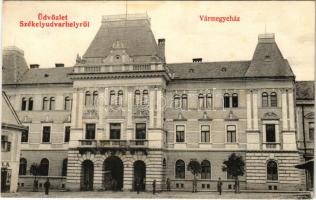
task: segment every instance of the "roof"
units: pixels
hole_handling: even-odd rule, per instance
[[[296,84],[296,99],[301,100],[314,100],[315,92],[315,82],[313,81],[298,81],[294,84]]]
[[[174,79],[185,79],[208,78],[224,78],[243,77],[249,67],[250,61],[235,61],[231,62],[205,62],[197,63],[199,62],[193,63],[181,63],[167,64],[168,68],[174,73]]]
[[[158,55],[158,46],[156,42],[153,34],[150,27],[150,24],[147,18],[142,19],[142,18],[114,21],[109,21],[103,20],[101,26],[96,35],[83,56],[84,59],[91,58],[104,58],[109,54],[113,44],[118,41],[122,42],[126,48],[126,52],[130,57]]]
[[[13,107],[8,97],[4,91],[2,91],[2,118],[1,120],[2,126],[6,126],[12,128],[18,129],[22,129],[24,128],[21,123],[18,116]]]
[[[21,80],[16,83],[19,84],[37,84],[62,83],[72,83],[71,79],[67,77],[67,74],[72,72],[73,71],[73,67],[59,67],[57,68],[45,68],[33,69],[29,69],[24,75]]]

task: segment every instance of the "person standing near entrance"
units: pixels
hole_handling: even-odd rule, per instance
[[[170,191],[170,180],[171,179],[167,178],[166,183],[167,187],[167,191]]]
[[[50,184],[49,179],[48,177],[45,183],[44,182],[45,194],[48,195],[49,194]]]
[[[223,184],[220,177],[219,178],[217,184],[217,189],[220,195],[221,195],[222,191],[222,184]]]
[[[140,190],[140,180],[138,177],[136,180],[136,186],[137,194],[139,194]]]
[[[156,192],[156,180],[153,180],[152,186],[153,188],[153,194],[157,193]]]

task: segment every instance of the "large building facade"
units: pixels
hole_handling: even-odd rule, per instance
[[[275,41],[274,34],[263,34],[258,36],[258,44],[250,61],[204,62],[200,59],[193,59],[193,63],[165,63],[165,39],[159,39],[157,43],[150,27],[150,20],[147,15],[137,15],[119,16],[103,16],[100,29],[83,56],[77,56],[74,67],[65,67],[61,64],[56,64],[56,68],[41,68],[37,65],[27,66],[22,50],[12,47],[4,49],[3,78],[3,88],[7,93],[23,124],[29,130],[23,132],[22,138],[19,187],[26,189],[32,187],[33,176],[29,172],[30,165],[35,162],[41,165],[39,184],[40,188],[48,175],[53,188],[66,188],[70,190],[133,190],[138,182],[143,190],[151,190],[154,179],[158,190],[165,190],[167,177],[170,181],[172,190],[191,190],[193,175],[186,168],[192,158],[202,163],[202,172],[198,179],[197,186],[199,191],[209,191],[216,190],[216,181],[221,176],[225,190],[233,189],[234,181],[231,175],[222,171],[223,162],[233,152],[242,156],[246,164],[244,176],[240,177],[240,189],[273,190],[304,190],[304,171],[293,167],[302,161],[297,146],[297,125],[296,121],[295,78],[288,62],[282,55]]]

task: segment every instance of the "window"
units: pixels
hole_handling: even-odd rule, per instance
[[[236,93],[235,92],[232,96],[232,107],[238,107],[238,94]]]
[[[42,110],[49,110],[49,103],[48,105],[49,101],[48,103],[48,99],[49,98],[45,97],[43,99],[43,105]]]
[[[273,124],[266,124],[266,142],[276,142],[275,127],[275,125]]]
[[[49,110],[55,110],[55,98],[53,97],[50,98]]]
[[[177,160],[175,166],[175,178],[182,179],[186,178],[185,177],[185,164],[183,160]]]
[[[92,103],[94,106],[98,105],[98,93],[99,92],[95,91],[93,93],[93,99]]]
[[[140,105],[140,91],[138,90],[135,91],[134,100],[134,104],[136,105]]]
[[[314,122],[310,122],[309,125],[309,140],[314,140]]]
[[[198,96],[199,108],[202,109],[204,108],[204,95],[203,94],[199,94]]]
[[[121,124],[119,123],[111,123],[110,126],[110,139],[120,139],[121,131]]]
[[[96,125],[93,123],[90,123],[86,124],[86,139],[95,139]]]
[[[115,92],[116,91],[112,90],[110,92],[110,105],[115,105],[116,104],[115,99]]]
[[[205,143],[209,143],[210,141],[210,126],[208,125],[202,125],[201,128],[201,142]]]
[[[49,168],[49,160],[45,158],[43,158],[40,163],[40,175],[44,176],[48,176]]]
[[[182,99],[181,106],[182,104],[182,109],[187,109],[188,104],[187,106],[188,99],[187,94],[182,94]]]
[[[20,160],[19,169],[19,175],[26,175],[27,165],[27,160],[25,158],[21,158]]]
[[[123,92],[124,91],[120,90],[118,92],[118,100],[117,105],[121,105],[122,107],[123,103]]]
[[[64,110],[71,110],[71,105],[72,107],[71,102],[71,101],[70,97],[66,96],[68,97],[65,97],[64,102]]]
[[[136,139],[146,139],[146,123],[137,123],[136,126]]]
[[[28,126],[27,129],[22,131],[21,140],[22,143],[27,143],[28,142],[29,128]]]
[[[29,101],[28,110],[31,111],[33,110],[33,98],[29,98]]]
[[[51,142],[50,141],[50,137],[51,127],[49,126],[43,126],[42,138],[42,142],[45,143]]]
[[[271,103],[271,107],[277,107],[277,94],[274,92],[273,91],[270,95]]]
[[[269,162],[268,160],[267,167],[267,180],[271,180],[273,181],[278,180],[278,170],[277,163],[275,161],[271,160]]]
[[[85,105],[87,106],[91,105],[91,94],[88,90],[85,94]]]
[[[210,93],[208,93],[206,97],[207,98],[206,101],[206,107],[209,109],[213,108],[212,107],[212,94]]]
[[[201,164],[201,179],[211,179],[211,166],[209,161],[207,160],[203,160]]]
[[[230,100],[229,95],[230,94],[226,93],[224,95],[224,108],[226,108],[230,107]]]
[[[144,105],[148,105],[149,103],[149,101],[148,90],[144,90],[143,92],[143,96],[142,103]]]
[[[178,109],[179,107],[180,109],[180,96],[176,94],[175,96],[174,94],[174,108]]]
[[[67,176],[67,167],[68,159],[67,158],[63,160],[62,165],[62,176]]]
[[[2,135],[1,138],[1,151],[4,152],[9,152],[11,148],[11,142],[8,140],[8,136],[4,135]]]
[[[176,142],[185,142],[185,126],[183,125],[176,125]]]
[[[236,141],[236,126],[234,125],[228,125],[227,128],[227,143],[235,143]]]
[[[263,92],[262,95],[262,107],[268,107],[268,94],[265,92]]]
[[[25,111],[27,106],[27,102],[26,98],[22,98],[22,105],[21,110],[24,111]]]
[[[64,142],[69,142],[70,138],[70,126],[66,126],[65,129]]]

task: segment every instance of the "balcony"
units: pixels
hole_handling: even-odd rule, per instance
[[[83,148],[96,148],[97,146],[97,141],[95,140],[88,139],[84,140],[79,140],[80,147]]]
[[[117,148],[123,148],[127,147],[127,141],[125,140],[117,140],[111,139],[113,140],[100,140],[100,147]]]
[[[263,146],[261,147],[265,150],[280,150],[281,145],[280,143],[272,142],[265,142],[267,143],[262,143]]]
[[[128,141],[130,142],[130,147],[133,148],[148,148],[148,140],[132,140]]]

